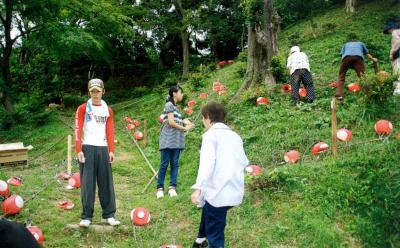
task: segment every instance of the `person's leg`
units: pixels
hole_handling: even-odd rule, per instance
[[[171,149],[171,158],[170,163],[171,167],[170,178],[170,187],[172,187],[176,188],[177,186],[177,181],[179,165],[179,158],[181,153],[181,149]]]
[[[82,210],[81,219],[86,220],[92,220],[93,216],[95,196],[96,186],[96,174],[95,167],[96,157],[94,151],[94,147],[92,146],[83,145],[82,150],[84,154],[85,158],[85,163],[80,165],[81,194]]]
[[[109,155],[107,147],[97,147],[97,152],[96,150],[98,160],[97,169],[97,174],[98,194],[100,203],[103,211],[102,215],[103,219],[114,217],[116,210],[115,196],[111,164],[109,162]]]
[[[394,74],[397,78],[397,79],[394,83],[394,95],[400,95],[400,58],[398,58],[393,61],[392,60],[393,76]]]
[[[164,182],[165,176],[170,159],[170,153],[171,155],[170,149],[162,149],[161,151],[160,149],[161,157],[160,166],[158,174],[157,187],[157,189],[164,188]]]
[[[295,104],[299,103],[300,99],[299,93],[300,83],[300,74],[299,76],[300,70],[296,70],[290,77],[290,82],[292,90],[292,99]]]
[[[336,91],[335,96],[339,98],[343,98],[344,94],[344,86],[347,70],[349,69],[349,65],[347,64],[351,61],[351,57],[349,56],[347,57],[346,57],[342,60],[339,71],[338,83]]]
[[[312,75],[308,70],[304,70],[304,71],[301,76],[301,78],[307,92],[306,98],[308,103],[309,101],[310,103],[314,101],[316,97],[315,98],[315,93],[313,84]]]
[[[365,72],[365,67],[364,62],[361,58],[357,57],[359,58],[355,58],[353,64],[353,68],[354,68],[356,72],[358,77],[362,77],[363,76]]]
[[[224,248],[224,232],[226,224],[226,218],[229,207],[214,207],[207,202],[203,207],[206,211],[205,222],[205,226],[206,236],[210,246],[210,248]]]

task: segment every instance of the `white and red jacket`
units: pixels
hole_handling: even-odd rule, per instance
[[[113,112],[111,108],[103,101],[100,105],[91,104],[90,99],[88,102],[83,104],[79,106],[76,112],[74,136],[75,140],[76,152],[79,153],[82,149],[82,145],[103,146],[108,146],[109,152],[114,152],[114,129]],[[82,130],[84,135],[82,136]]]

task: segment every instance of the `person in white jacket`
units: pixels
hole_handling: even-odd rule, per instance
[[[192,247],[206,247],[217,248],[224,247],[224,232],[226,221],[227,211],[232,207],[241,204],[244,196],[244,169],[249,163],[244,150],[242,140],[240,136],[229,128],[224,122],[226,114],[224,107],[220,104],[215,102],[211,102],[202,107],[203,124],[207,130],[203,135],[200,156],[200,164],[197,177],[196,182],[191,188],[195,190],[191,197],[192,202],[202,208],[202,213],[198,236]]]

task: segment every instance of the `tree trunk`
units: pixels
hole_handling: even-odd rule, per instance
[[[275,80],[270,69],[272,57],[277,54],[278,50],[277,39],[277,34],[279,30],[279,24],[280,18],[276,11],[274,11],[272,4],[272,0],[264,0],[264,12],[263,16],[264,20],[264,24],[261,28],[258,24],[250,24],[248,27],[248,44],[247,67],[246,73],[244,81],[235,96],[233,100],[238,100],[243,92],[245,90],[253,87],[259,83],[265,83],[268,89],[275,84]]]
[[[181,32],[183,59],[182,65],[183,63],[182,74],[182,79],[184,80],[188,78],[189,68],[189,34],[187,28],[185,17],[185,11],[182,6],[181,0],[174,0],[175,8],[177,14],[179,19],[180,19],[182,24]]]
[[[185,29],[181,31],[182,42],[183,56],[183,66],[182,75],[182,79],[185,80],[188,78],[189,70],[189,35],[186,29]]]
[[[12,18],[12,10],[13,4],[12,0],[4,0],[5,6],[5,17],[1,16],[1,20],[4,26],[4,36],[5,44],[2,48],[2,62],[1,60],[2,68],[2,75],[4,82],[4,89],[2,89],[3,101],[3,105],[5,109],[8,113],[14,112],[14,108],[12,102],[11,94],[12,82],[10,70],[10,61],[14,40],[11,39],[11,32],[12,26],[11,28]]]
[[[355,8],[356,0],[346,0],[346,13],[353,13],[355,12]]]

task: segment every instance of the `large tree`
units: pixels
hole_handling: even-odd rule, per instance
[[[248,22],[248,46],[247,67],[245,79],[235,97],[235,99],[238,98],[245,89],[253,87],[259,83],[263,83],[268,87],[276,83],[270,68],[272,57],[278,53],[277,34],[279,30],[279,25],[280,19],[278,14],[273,7],[272,0],[252,0],[254,1],[249,1],[247,6],[249,19]]]
[[[355,11],[356,0],[346,0],[346,12],[349,13],[354,13]]]

